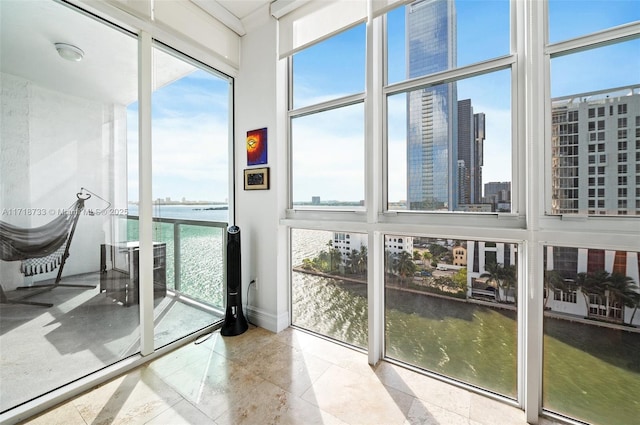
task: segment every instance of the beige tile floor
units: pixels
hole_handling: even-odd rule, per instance
[[[366,355],[293,328],[277,334],[252,326],[245,334],[224,338],[217,332],[204,342],[189,344],[69,401],[26,422],[31,425],[159,424],[164,425],[195,424],[199,425],[254,424],[361,424],[488,425],[525,424],[524,414],[521,410],[391,364],[384,362],[373,368],[368,365]],[[550,425],[555,423],[541,418],[541,424]]]

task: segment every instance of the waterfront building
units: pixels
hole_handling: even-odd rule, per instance
[[[367,247],[367,234],[355,233],[334,232],[333,244],[333,248],[338,249],[342,256],[343,263],[346,263],[353,250],[361,251],[362,247]],[[413,251],[413,237],[403,236],[387,235],[385,238],[385,251],[395,255],[397,255],[404,251],[412,255]]]
[[[597,295],[584,293],[576,282],[578,273],[595,273],[601,271],[605,271],[610,274],[616,273],[631,278],[634,283],[640,282],[640,254],[636,252],[566,247],[550,247],[545,248],[545,270],[558,272],[564,279],[564,285],[560,288],[555,288],[545,295],[548,299],[546,306],[551,311],[577,316],[630,324],[634,308],[626,306],[615,300],[610,291]],[[640,325],[640,317],[636,314],[633,318],[633,324]],[[637,286],[634,291],[639,292]]]
[[[469,240],[466,247],[467,265],[467,295],[472,298],[474,289],[485,289],[486,285],[484,283],[487,279],[481,277],[489,268],[489,264],[498,264],[504,267],[516,264],[517,256],[517,245],[508,243],[500,243],[480,241],[473,241]],[[518,288],[512,288],[508,294],[503,292],[502,288],[496,288],[499,293],[500,299],[511,301],[515,301],[515,292]]]
[[[640,109],[640,85],[580,94],[554,99],[552,103],[552,189],[551,214],[621,215],[640,215]]]

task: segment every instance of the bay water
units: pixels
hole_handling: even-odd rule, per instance
[[[515,311],[466,303],[457,300],[404,292],[386,288],[385,293],[385,356],[513,398],[517,396],[517,316]],[[543,343],[543,408],[595,424],[636,424],[640,414],[640,334],[636,332],[545,317]],[[357,283],[292,271],[292,317],[295,325],[363,348],[367,348],[367,284]],[[181,226],[181,290],[222,307],[222,272],[219,261],[225,234],[224,229],[195,226]],[[293,229],[292,236],[292,266],[301,265],[304,258],[313,258],[322,250],[327,250],[334,233]],[[162,218],[227,221],[227,210],[211,210],[182,205],[161,207]],[[168,257],[173,258],[173,225],[163,224],[156,229],[158,239],[167,242]],[[130,233],[137,235],[136,222],[130,219]]]

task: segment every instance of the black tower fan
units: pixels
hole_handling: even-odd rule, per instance
[[[227,283],[226,312],[224,321],[221,330],[222,336],[235,336],[244,333],[248,328],[248,324],[243,314],[242,308],[241,289],[241,259],[240,228],[234,225],[229,227],[227,231]]]

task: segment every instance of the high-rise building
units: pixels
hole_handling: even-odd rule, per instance
[[[483,203],[491,204],[494,211],[505,212],[511,212],[511,182],[489,182],[484,185],[484,192]]]
[[[623,215],[640,215],[640,90],[637,86],[587,93],[553,99],[552,122],[552,193],[551,214]]]
[[[473,191],[472,198],[472,203],[482,203],[482,181],[482,167],[484,164],[484,142],[486,134],[485,127],[485,113],[475,113],[474,116],[474,146],[473,144],[474,154],[473,163],[475,167],[472,171],[471,175],[472,177],[471,186]]]
[[[473,106],[470,99],[458,100],[457,126],[458,130],[457,156],[458,160],[458,172],[457,176],[458,182],[458,205],[469,204],[477,204],[481,203],[482,193],[482,176],[483,154],[483,146],[485,135],[485,117],[484,113],[480,113],[474,114]]]
[[[407,209],[435,210],[444,209],[455,210],[458,202],[457,187],[457,111],[457,88],[455,83],[448,83],[408,93],[407,105]],[[456,66],[456,22],[455,3],[445,0],[418,0],[406,6],[407,77],[412,78],[450,69]]]

